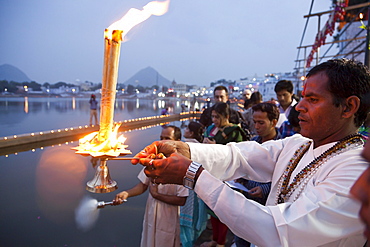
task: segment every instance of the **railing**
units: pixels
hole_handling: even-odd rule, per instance
[[[0,155],[11,153],[16,149],[18,152],[30,150],[30,143],[34,149],[35,148],[77,140],[89,133],[100,130],[98,126],[87,126],[82,126],[62,129],[33,133],[10,136],[0,138]],[[119,131],[123,132],[138,129],[147,128],[155,126],[167,124],[176,121],[183,121],[189,119],[195,119],[200,118],[201,112],[197,112],[184,112],[179,114],[155,116],[149,117],[144,117],[122,121],[120,126]]]

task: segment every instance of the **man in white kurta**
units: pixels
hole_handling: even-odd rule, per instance
[[[360,221],[358,215],[360,204],[351,197],[349,190],[354,183],[367,166],[366,162],[360,157],[363,143],[362,137],[357,132],[370,110],[370,104],[364,99],[370,91],[370,72],[366,67],[355,61],[344,59],[333,59],[316,66],[308,73],[301,100],[295,108],[299,113],[301,133],[281,140],[267,142],[260,144],[253,142],[230,143],[226,145],[212,145],[189,143],[154,143],[136,156],[141,158],[140,163],[149,167],[145,170],[145,174],[161,183],[183,184],[189,188],[193,188],[198,195],[235,234],[258,246],[357,246],[362,247],[366,241],[363,235],[364,226]],[[242,177],[261,182],[273,182],[266,206],[261,205],[228,188],[222,181],[238,178]],[[155,161],[149,166],[149,159],[144,158],[155,150],[166,152],[167,159]]]
[[[207,145],[188,143],[191,153],[191,159],[202,164],[206,171],[202,172],[198,179],[194,190],[198,195],[234,233],[259,246],[363,246],[365,241],[362,235],[363,227],[358,218],[359,204],[350,198],[349,191],[353,183],[366,168],[368,164],[360,158],[361,145],[327,160],[302,189],[298,187],[286,203],[276,205],[277,188],[280,177],[295,151],[308,140],[299,134],[282,140],[265,142],[261,146],[254,142],[231,143],[226,146],[216,145],[211,147]],[[248,179],[264,182],[272,181],[272,188],[265,206],[246,199],[240,194],[236,193],[220,180],[230,180],[247,175]],[[292,175],[293,176],[312,160],[334,144],[330,143],[315,149],[311,145]],[[236,211],[235,205],[239,205]]]
[[[180,232],[179,215],[180,207],[176,205],[172,205],[153,198],[151,194],[149,193],[146,205],[146,208],[143,223],[143,228],[141,242],[141,247],[176,247],[180,246]],[[173,195],[181,197],[188,197],[188,189],[180,185],[168,184],[158,184],[158,193],[166,195]],[[139,180],[144,184],[149,186],[153,186],[148,177],[146,177],[142,169],[138,176]]]

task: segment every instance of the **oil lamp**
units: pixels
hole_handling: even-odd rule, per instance
[[[100,165],[96,167],[96,172],[94,178],[87,183],[86,189],[91,192],[100,193],[104,193],[113,191],[117,189],[117,183],[111,179],[107,163],[108,159],[114,157],[131,154],[124,144],[125,139],[122,135],[118,137],[118,130],[120,125],[113,122],[114,110],[114,105],[116,94],[116,86],[117,82],[121,42],[124,41],[124,37],[133,27],[149,18],[152,14],[159,16],[164,14],[168,11],[169,0],[165,1],[153,1],[144,6],[142,10],[132,8],[118,21],[114,23],[104,31],[104,36],[105,42],[101,100],[100,123],[99,131],[91,133],[83,138],[79,141],[79,146],[74,148],[77,154],[90,155],[100,159]]]

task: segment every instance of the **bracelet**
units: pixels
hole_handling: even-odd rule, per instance
[[[193,161],[188,168],[186,174],[183,179],[183,186],[186,188],[193,190],[195,186],[195,177],[197,172],[202,165],[200,163]]]

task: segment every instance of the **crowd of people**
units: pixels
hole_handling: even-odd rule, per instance
[[[212,238],[204,242],[200,247],[225,246],[226,234],[229,230],[234,234],[233,246],[366,246],[366,237],[370,240],[370,167],[370,144],[366,145],[370,105],[370,71],[361,63],[345,59],[333,59],[316,66],[309,71],[300,99],[294,95],[292,81],[282,80],[275,85],[276,102],[270,99],[264,101],[260,92],[243,91],[244,108],[237,110],[230,107],[227,87],[217,86],[214,90],[213,105],[205,109],[198,121],[190,121],[181,136],[181,129],[172,125],[164,127],[160,136],[161,141],[156,141],[135,156],[140,160],[132,160],[133,165],[139,163],[144,166],[138,177],[140,181],[134,188],[118,193],[114,199],[114,204],[122,204],[128,197],[142,194],[149,188],[149,195],[144,219],[141,246],[193,246],[209,221],[212,229]]]

